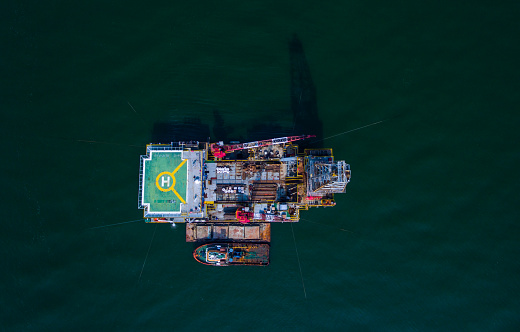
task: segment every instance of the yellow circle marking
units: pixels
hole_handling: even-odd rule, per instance
[[[174,188],[176,181],[174,174],[186,163],[187,159],[184,159],[176,168],[173,172],[161,172],[156,178],[156,185],[159,190],[163,192],[172,191],[179,199],[183,204],[186,204],[185,200],[184,200]],[[167,189],[163,188],[159,183],[160,178],[161,180],[161,184],[166,184],[164,183],[165,181],[161,177],[165,175],[169,175],[172,180],[172,184]],[[169,186],[169,182],[168,180],[168,184]]]
[[[176,183],[176,180],[174,175],[173,172],[161,172],[156,178],[156,185],[159,190],[163,192],[172,191]],[[162,177],[165,175],[169,175],[172,180],[172,184],[167,188],[164,188],[159,184],[160,178],[162,182]],[[169,180],[168,183],[169,185]]]

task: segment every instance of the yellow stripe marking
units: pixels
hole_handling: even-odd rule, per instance
[[[185,162],[186,164],[187,159],[186,159],[182,161],[173,172],[171,172],[172,175],[176,173],[184,164]]]
[[[182,161],[171,174],[173,175],[186,163],[187,159],[186,159]],[[174,193],[184,205],[185,204],[187,203],[185,201],[174,188],[172,188],[172,190]]]
[[[187,204],[186,203],[183,199],[178,193],[175,189],[172,189],[172,190],[174,193],[180,200],[183,204]]]

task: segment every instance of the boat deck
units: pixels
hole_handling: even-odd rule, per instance
[[[264,266],[269,264],[269,244],[265,243],[237,242],[231,243],[210,243],[202,245],[195,249],[193,253],[194,258],[201,263],[207,265],[221,266],[238,265],[262,265]]]

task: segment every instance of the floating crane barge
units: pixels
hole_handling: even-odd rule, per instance
[[[270,222],[298,222],[300,211],[319,206],[335,206],[334,193],[344,193],[351,176],[350,166],[343,161],[335,161],[331,149],[305,149],[302,154],[293,142],[315,136],[303,135],[237,144],[198,142],[178,142],[167,144],[149,144],[145,155],[141,156],[138,205],[144,212],[145,221],[153,223],[186,223],[186,242],[198,242],[202,245],[193,251],[195,259],[204,264],[221,266],[232,265],[267,265],[269,261]]]

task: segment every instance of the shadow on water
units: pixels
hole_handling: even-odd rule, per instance
[[[293,114],[294,126],[293,131],[294,135],[309,134],[317,135],[315,141],[323,139],[323,126],[319,117],[317,103],[316,88],[313,82],[310,70],[301,41],[295,33],[289,43],[290,67],[291,87],[290,85],[291,108]],[[299,143],[300,147],[305,148],[309,142],[304,141]],[[311,146],[316,149],[321,147],[321,143],[316,143]]]
[[[233,131],[231,126],[226,126],[223,118],[220,113],[220,111],[215,109],[213,113],[214,117],[213,134],[212,138],[217,141],[220,141],[229,142],[229,139],[228,134]],[[239,140],[242,138],[233,137],[234,140]]]
[[[290,91],[291,109],[293,116],[293,126],[290,128],[284,127],[272,120],[268,122],[258,122],[253,126],[248,129],[248,135],[247,140],[250,141],[286,136],[309,134],[317,135],[313,141],[321,140],[323,133],[322,123],[318,115],[316,88],[313,82],[309,65],[307,61],[302,43],[295,33],[288,43],[290,62]],[[305,149],[311,140],[297,142],[301,149]],[[321,141],[312,145],[313,148],[321,148]]]
[[[293,125],[289,127],[281,125],[276,119],[252,121],[253,125],[248,127],[246,137],[237,137],[233,135],[232,127],[227,125],[219,110],[213,110],[214,123],[211,136],[209,126],[202,123],[201,119],[195,118],[187,118],[183,120],[155,122],[152,133],[152,143],[168,143],[174,141],[186,141],[191,140],[206,141],[210,136],[212,141],[221,141],[228,142],[232,140],[243,141],[253,141],[287,136],[307,134],[317,135],[315,139],[309,141],[321,140],[323,135],[322,123],[318,114],[316,90],[304,51],[302,43],[295,33],[288,43],[290,62],[290,89],[291,111],[293,115]],[[297,142],[301,149],[306,148],[310,142],[302,141]],[[311,146],[316,149],[321,147],[321,143],[316,143]]]
[[[208,125],[202,123],[201,119],[197,118],[191,118],[187,117],[182,120],[155,122],[152,131],[152,143],[168,143],[178,141],[206,141],[210,136],[210,130]]]

